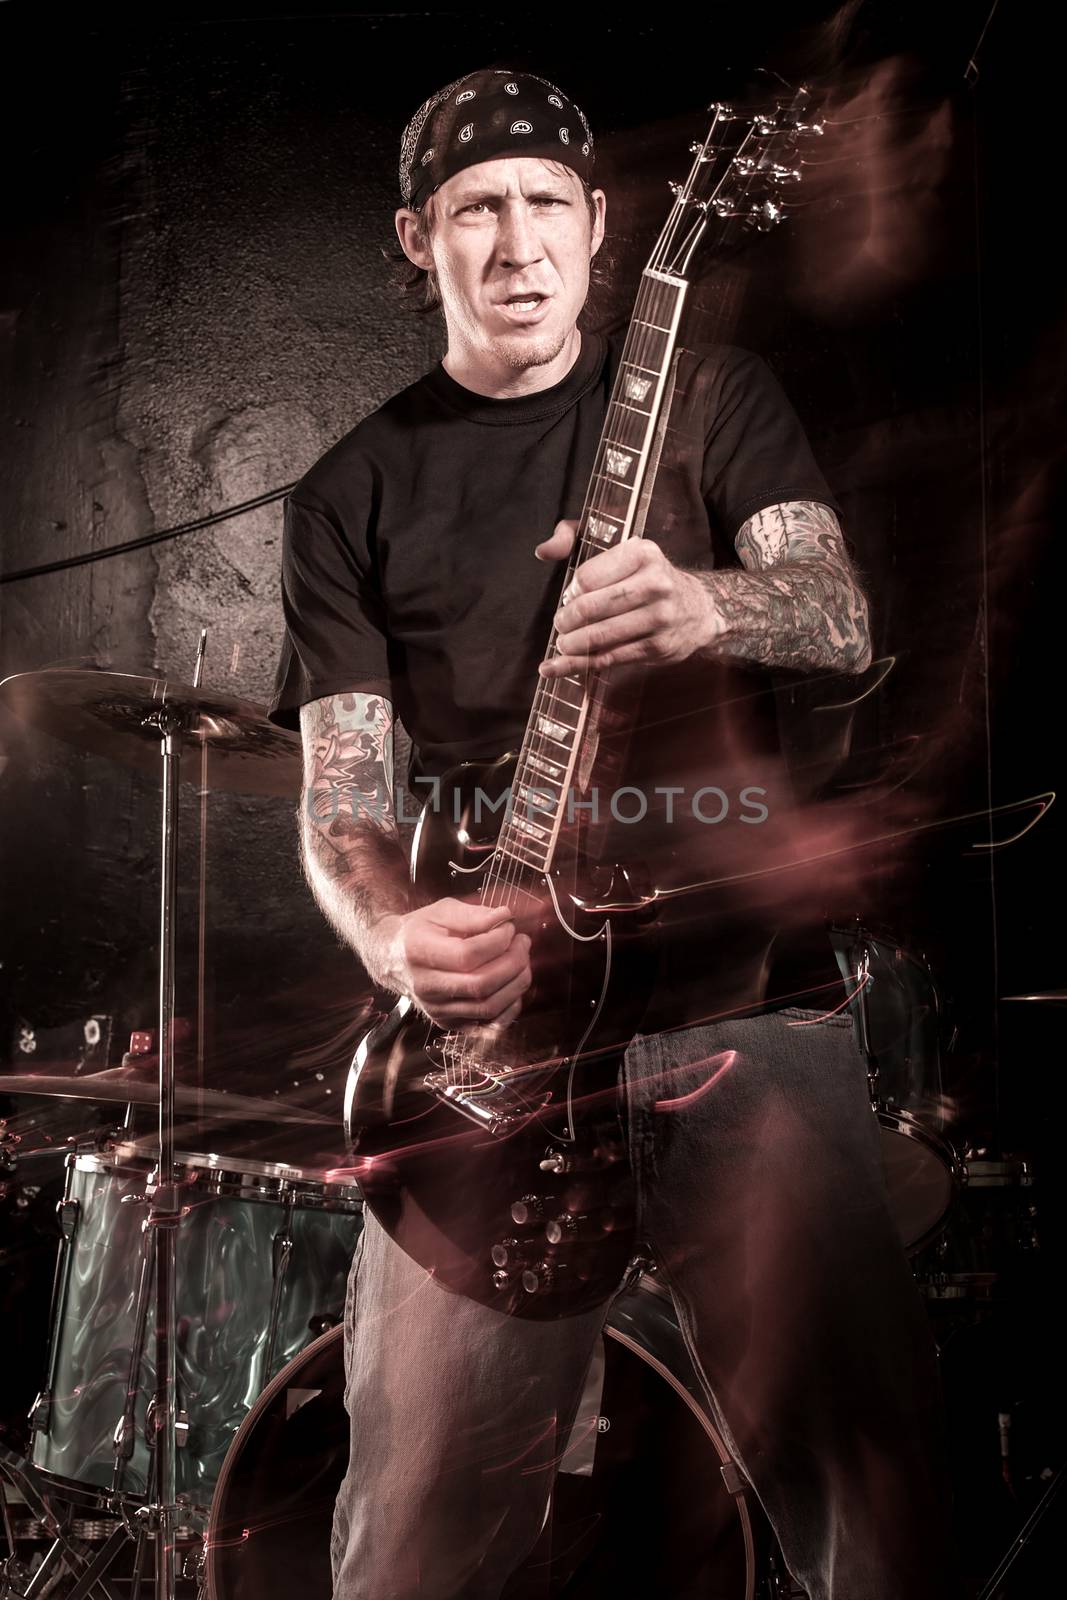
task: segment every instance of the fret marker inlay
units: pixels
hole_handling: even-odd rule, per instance
[[[619,480],[626,480],[633,462],[633,456],[627,451],[606,446],[606,457],[608,472]]]
[[[561,743],[566,743],[568,735],[574,731],[563,724],[542,715],[537,720],[539,732]]]
[[[587,531],[592,538],[603,544],[610,544],[614,538],[616,530],[614,524],[600,517],[590,515],[587,521]]]
[[[643,402],[652,386],[651,380],[631,374],[626,379],[625,389],[628,397],[639,402]]]

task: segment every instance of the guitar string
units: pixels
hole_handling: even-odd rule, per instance
[[[648,335],[655,331],[658,317],[664,313],[658,308],[671,297],[676,297],[680,290],[674,285],[663,285],[646,277],[638,294],[633,317],[634,325],[647,328],[646,334],[633,339],[628,335],[621,366],[632,365],[647,367],[650,360],[650,348],[653,342]],[[508,851],[507,844],[524,848],[533,856],[537,853],[526,838],[508,841],[506,837],[507,818],[505,821],[505,866],[502,872],[494,861],[482,890],[482,904],[493,894],[500,894],[506,903],[520,884],[525,873],[536,869],[520,861],[517,855]],[[570,683],[575,675],[569,675],[567,679],[539,684],[529,730],[537,730],[541,718],[559,723],[573,734],[577,734],[578,728],[570,729],[566,719],[560,713],[557,697],[562,698],[564,683]],[[650,260],[650,268],[666,269],[669,252],[675,246],[677,233],[685,217],[685,201],[681,200],[673,209],[660,241]],[[622,409],[613,392],[598,453],[599,459],[608,448],[604,440],[611,438],[619,446],[633,448],[625,434],[626,426],[634,426],[620,413]],[[596,508],[596,495],[590,493],[580,521],[577,547],[568,574],[568,580],[584,560],[603,546],[588,539],[588,524]],[[548,761],[543,735],[538,746],[537,739],[523,741],[532,748],[521,751],[516,770],[517,777],[525,780],[526,794],[531,793],[524,760],[532,751],[543,761]],[[703,225],[693,225],[674,256],[688,257],[698,238]],[[702,147],[695,169],[704,158],[717,125],[717,116]],[[661,385],[670,348],[669,340],[657,364]],[[460,1051],[461,1066],[470,1063],[470,1053]],[[625,379],[621,369],[614,387],[619,388]],[[751,126],[738,149],[742,149],[753,131]],[[627,357],[627,350],[632,342],[636,349]],[[638,309],[647,311],[646,317],[638,318]],[[631,503],[637,490],[631,486]],[[646,359],[639,361],[634,358],[641,354]],[[563,701],[572,709],[576,709],[571,702]],[[558,762],[554,761],[550,765],[558,767]],[[601,475],[600,482],[608,481]],[[673,314],[667,320],[673,322]],[[647,440],[647,424],[644,431]]]
[[[633,322],[623,351],[622,366],[636,366],[651,370],[651,347],[656,341],[648,336],[656,332],[659,317],[666,314],[660,309],[671,298],[676,302],[666,319],[671,325],[679,289],[674,285],[661,285],[658,280],[643,277],[633,315]],[[500,895],[507,903],[526,871],[535,870],[520,862],[513,849],[518,846],[534,857],[537,853],[526,838],[507,840],[507,816],[505,822],[505,864],[503,872],[494,861],[482,890],[482,904],[492,895]],[[569,675],[567,679],[540,683],[529,728],[536,733],[542,719],[556,722],[576,734],[560,711],[558,701],[563,698],[563,685],[570,683],[575,675]],[[685,219],[686,200],[679,197],[650,261],[650,269],[665,270],[679,230]],[[625,432],[630,423],[612,393],[596,466],[603,466],[603,455],[609,447],[604,441],[610,437],[618,446],[632,448]],[[569,581],[584,559],[604,547],[588,538],[589,521],[597,508],[597,494],[589,494],[579,525],[577,547],[567,576]],[[543,737],[523,741],[531,748],[521,751],[516,770],[517,778],[524,779],[527,796],[531,793],[524,757],[533,752],[543,761],[549,762]],[[656,364],[659,375],[657,387],[662,384],[666,362],[672,343],[669,338]],[[693,169],[695,174],[705,156],[719,120],[717,115]],[[698,237],[697,229],[692,227],[682,244],[681,254],[688,254]],[[630,486],[631,505],[622,519],[624,523],[632,508],[637,486]],[[470,1064],[470,1056],[460,1048],[460,1065]],[[614,387],[618,390],[626,379],[621,369]],[[598,481],[595,468],[592,482],[602,484],[607,481],[601,473]],[[644,333],[633,337],[635,327],[644,328]],[[644,311],[646,316],[639,318],[638,310]],[[647,441],[647,422],[643,435]],[[565,701],[571,709],[580,709]],[[548,763],[558,768],[558,761]]]
[[[651,337],[662,315],[669,324],[674,319],[660,308],[679,293],[675,285],[664,285],[648,276],[649,270],[665,270],[677,233],[685,219],[686,199],[678,197],[642,278],[635,305],[631,327],[622,356],[622,366],[651,367],[651,346],[659,341]],[[634,426],[616,395],[628,377],[621,368],[612,394],[591,481],[598,486],[597,493],[588,495],[579,523],[578,540],[567,578],[569,582],[584,560],[605,546],[589,538],[589,523],[599,509],[614,522],[613,514],[598,505],[598,498],[608,498],[602,485],[612,477],[602,472],[608,439],[621,447],[634,450],[628,431]],[[582,710],[566,699],[566,687],[574,687],[573,678],[587,676],[580,672],[565,679],[539,682],[529,729],[535,734],[520,754],[517,778],[526,780],[526,793],[531,792],[523,758],[532,754],[558,769],[559,763],[546,748],[544,733],[537,737],[543,721],[561,724],[573,736],[578,731],[563,713],[560,702],[570,709]],[[505,895],[521,878],[523,868],[516,866],[495,875],[495,880],[486,886],[487,895],[503,888]],[[656,364],[661,385],[668,352],[667,346]],[[699,157],[682,192],[687,195],[700,164]],[[714,130],[715,122],[700,150],[703,156]],[[631,504],[636,496],[636,486],[629,486]],[[560,802],[557,798],[554,820],[558,819]],[[557,641],[553,639],[548,647],[550,654]],[[588,683],[583,684],[583,707]],[[647,423],[641,432],[647,442]],[[538,850],[527,848],[527,854],[536,855]]]
[[[517,850],[536,859],[540,852],[528,836],[513,827],[505,810],[503,845],[489,868],[479,896],[482,904],[509,903],[527,870],[517,859]],[[545,735],[540,731],[543,720],[571,727],[556,701],[563,693],[545,680],[539,680],[531,715],[516,766],[516,787],[527,771],[530,754],[565,772],[568,761],[550,761]],[[635,330],[645,321],[655,323],[661,314],[659,289],[667,287],[643,274],[614,389],[621,390],[628,366],[648,366],[652,341]],[[593,544],[582,534],[601,496],[606,499],[603,489],[593,490],[603,482],[597,471],[605,465],[607,446],[604,441],[613,434],[612,415],[620,413],[613,394],[591,475],[589,492],[579,522],[579,535],[564,581],[569,583]],[[460,1074],[473,1065],[472,1050],[464,1047],[462,1035],[468,1030],[450,1030],[441,1042],[442,1052],[459,1057],[455,1065]],[[445,1062],[450,1082],[454,1082],[452,1061]],[[550,654],[555,642],[554,635],[548,646]],[[678,202],[671,213],[683,210]],[[511,836],[518,832],[523,843]],[[514,791],[510,800],[514,810]]]
[[[625,367],[651,368],[652,348],[659,340],[652,337],[662,316],[669,325],[673,320],[673,303],[668,314],[664,308],[672,301],[676,304],[679,288],[644,276],[636,299],[631,333],[626,342],[614,389],[620,391],[627,378]],[[578,731],[561,712],[560,699],[572,709],[572,705],[564,700],[563,688],[575,675],[569,675],[567,679],[550,683],[543,679],[539,683],[526,738],[516,766],[516,780],[526,779],[526,793],[531,792],[526,770],[530,753],[558,768],[559,761],[549,761],[545,736],[539,732],[542,720],[562,725],[573,735]],[[482,904],[491,903],[497,896],[506,903],[513,898],[527,871],[536,870],[519,861],[515,852],[516,846],[535,859],[539,851],[519,829],[520,840],[508,839],[508,818],[505,812],[504,866],[491,865],[481,892]],[[629,423],[625,412],[612,394],[590,484],[602,484],[607,480],[597,470],[604,467],[609,438],[621,446],[634,450],[625,431]],[[472,1051],[463,1047],[462,1036],[457,1041],[454,1030],[443,1042],[443,1048],[458,1056],[457,1066],[460,1073],[474,1065]],[[603,547],[581,532],[567,575],[568,582],[583,560]],[[579,526],[583,531],[605,493],[600,486],[597,493],[589,493]],[[680,202],[672,211],[671,225],[665,231],[664,247],[672,241],[685,208]],[[668,337],[657,361],[659,376],[657,386],[661,384],[671,342]],[[661,267],[667,258],[664,248],[655,253],[650,264]],[[631,506],[636,493],[636,486],[628,486]],[[557,809],[562,804],[564,796],[556,800]],[[642,431],[647,440],[647,421]]]
[[[528,748],[520,753],[520,776],[525,765],[524,757],[532,754],[558,768],[561,760],[552,758],[544,731],[544,723],[559,724],[573,735],[576,731],[563,708],[575,709],[566,697],[568,688],[574,687],[571,678],[586,676],[580,672],[562,680],[541,680],[538,685],[529,730],[532,736],[526,743]],[[617,425],[623,416],[613,396],[605,422],[604,432],[598,448],[591,479],[596,488],[582,514],[576,550],[567,574],[567,582],[571,581],[583,561],[599,547],[586,534],[590,517],[599,509],[611,517],[607,509],[610,491],[603,486],[608,480],[603,470],[606,464],[607,440],[615,434],[618,445],[628,445],[629,440],[617,437],[624,430]],[[659,285],[646,279],[638,296],[634,314],[635,320],[654,322],[662,314],[658,309],[663,297],[659,292]],[[632,350],[623,352],[623,365],[646,365],[650,360],[649,350],[651,342],[646,335],[639,335]],[[510,888],[517,878],[516,868],[506,868],[489,889]],[[625,373],[621,371],[614,387],[618,390],[625,380]],[[527,853],[536,857],[538,850],[527,847]],[[554,638],[549,645],[550,655],[555,644]]]
[[[750,123],[730,160],[722,169],[700,222],[693,222],[679,244],[678,233],[685,221],[691,185],[702,164],[711,158],[708,150],[717,131],[720,113],[718,109],[689,176],[670,214],[643,274],[608,409],[565,582],[570,583],[585,559],[622,541],[606,546],[588,536],[589,523],[598,510],[598,497],[607,499],[602,485],[611,479],[600,472],[611,439],[615,445],[633,451],[625,430],[640,426],[625,415],[625,404],[616,398],[626,379],[625,367],[636,367],[651,371],[652,348],[659,340],[650,336],[664,330],[665,344],[656,364],[657,388],[663,384],[667,362],[677,340],[670,335],[681,287],[649,277],[650,271],[669,271],[672,259],[680,276],[707,221],[714,200],[730,172],[737,173],[736,160],[755,133],[755,121]],[[539,681],[531,715],[516,767],[516,781],[521,780],[528,797],[532,793],[527,772],[530,754],[559,770],[560,762],[548,754],[540,724],[545,720],[562,726],[573,736],[577,734],[588,690],[588,674],[583,669],[563,679]],[[505,842],[503,851],[497,850],[480,891],[483,906],[493,894],[508,904],[516,892],[533,894],[521,887],[524,875],[540,870],[514,853],[517,846],[533,857],[539,853],[526,836],[508,840],[510,817],[506,809],[504,824]],[[445,1046],[459,1042],[459,1072],[474,1065],[471,1049],[463,1050],[461,1030],[451,1030],[445,1037]],[[563,698],[563,689],[577,676],[583,679],[581,708]],[[559,701],[580,713],[578,724],[572,728],[560,711]],[[629,501],[622,524],[636,511],[637,483],[628,487]],[[754,172],[741,182],[742,197],[746,197],[754,179]],[[739,212],[720,217],[722,235]],[[641,431],[647,444],[649,411]],[[564,799],[561,794],[556,800],[555,822]],[[556,648],[555,632],[549,643],[549,654]],[[619,521],[610,511],[605,513],[611,521]],[[451,1081],[452,1064],[446,1066]]]
[[[659,341],[651,337],[668,301],[672,301],[666,323],[669,328],[680,289],[647,276],[648,270],[667,270],[669,255],[685,217],[688,202],[686,197],[719,122],[717,113],[681,195],[676,200],[642,278],[609,405],[586,500],[579,522],[578,538],[564,581],[569,583],[584,560],[603,547],[588,538],[589,519],[596,513],[598,499],[606,499],[603,475],[597,472],[604,464],[609,437],[622,446],[627,442],[618,435],[627,421],[615,396],[626,380],[626,367],[651,369],[652,347]],[[562,685],[577,675],[583,679],[583,706],[589,682],[585,671],[562,680],[539,682],[527,731],[516,767],[516,779],[522,779],[530,753],[558,769],[559,761],[548,761],[544,736],[537,737],[543,719],[570,728],[567,719],[558,714],[557,698],[562,698]],[[526,872],[535,870],[521,864],[514,853],[515,840],[508,840],[509,818],[505,811],[504,868],[499,867],[499,853],[490,865],[480,896],[483,905],[496,895],[508,904]],[[463,1048],[462,1030],[450,1030],[442,1043],[449,1083],[473,1065],[472,1050]],[[656,388],[661,387],[673,340],[668,335],[656,367],[658,374]],[[636,487],[629,488],[630,502],[622,520],[624,524],[635,508]],[[540,852],[527,846],[525,852],[535,857]],[[554,636],[548,645],[550,654],[556,645]],[[642,430],[647,441],[648,424]],[[458,1063],[449,1059],[458,1053]],[[611,521],[619,520],[606,512]]]

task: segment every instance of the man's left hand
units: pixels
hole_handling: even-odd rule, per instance
[[[538,671],[546,678],[562,677],[584,668],[600,669],[620,663],[644,662],[660,664],[682,660],[713,643],[723,627],[712,596],[698,578],[673,566],[657,544],[644,538],[634,538],[583,561],[554,618],[559,654],[542,662]],[[540,560],[565,559],[572,550],[577,522],[561,520],[550,539],[537,546],[535,553]]]

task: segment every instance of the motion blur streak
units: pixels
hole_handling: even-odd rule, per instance
[[[690,1106],[705,1096],[734,1064],[738,1058],[738,1053],[733,1050],[727,1050],[719,1055],[707,1058],[705,1062],[691,1063],[686,1070],[693,1070],[702,1065],[714,1068],[705,1082],[686,1094],[672,1099],[662,1099],[654,1102],[654,1111],[677,1111]]]

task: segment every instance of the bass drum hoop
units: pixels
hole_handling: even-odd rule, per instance
[[[203,1575],[205,1600],[236,1600],[217,1587],[214,1551],[230,1542],[218,1539],[224,1498],[241,1458],[249,1435],[254,1431],[260,1418],[290,1381],[290,1373],[297,1363],[310,1363],[332,1343],[343,1343],[343,1326],[338,1325],[319,1336],[279,1372],[263,1390],[239,1426],[223,1462],[212,1499],[204,1538]],[[713,1446],[722,1468],[734,1463],[713,1422],[691,1388],[654,1352],[649,1336],[635,1324],[635,1332],[628,1332],[611,1322],[621,1308],[632,1304],[636,1311],[646,1301],[648,1309],[659,1300],[659,1315],[677,1338],[684,1355],[681,1332],[675,1321],[665,1319],[665,1308],[674,1309],[668,1292],[655,1280],[645,1276],[634,1290],[619,1297],[610,1310],[603,1332],[646,1363],[684,1401]],[[745,1553],[746,1579],[744,1594],[737,1600],[755,1600],[757,1573],[756,1539],[745,1491],[729,1492],[740,1522]]]
[[[953,1203],[964,1180],[964,1168],[952,1144],[944,1137],[919,1120],[914,1114],[897,1106],[879,1102],[875,1107],[879,1126],[883,1132],[907,1139],[918,1145],[944,1169],[947,1181],[946,1196],[942,1208],[934,1220],[914,1240],[903,1239],[904,1249],[909,1257],[917,1254],[929,1246],[942,1232],[947,1224]]]
[[[706,1410],[695,1394],[653,1350],[645,1341],[612,1325],[610,1316],[603,1332],[644,1361],[666,1382],[685,1403],[705,1433],[719,1458],[720,1468],[732,1467],[736,1473],[738,1468]],[[740,1521],[745,1552],[746,1580],[743,1600],[754,1600],[757,1571],[757,1557],[755,1536],[745,1491],[733,1492],[728,1489]],[[629,1300],[651,1294],[664,1299],[669,1306],[673,1307],[669,1292],[653,1279],[645,1277]],[[677,1334],[681,1342],[680,1328]]]

